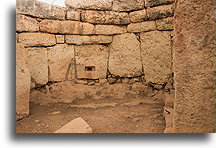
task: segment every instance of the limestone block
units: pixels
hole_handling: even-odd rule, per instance
[[[56,42],[55,35],[51,34],[41,33],[20,33],[19,36],[19,42],[23,44],[23,45],[27,47],[28,46],[51,46],[56,44]]]
[[[102,79],[106,78],[107,72],[108,54],[108,47],[101,45],[84,45],[82,46],[75,46],[75,50],[76,66],[76,74],[77,78],[82,79]]]
[[[77,118],[68,123],[53,133],[92,133],[92,129],[91,128],[87,123],[87,122],[80,117],[78,118]]]
[[[64,43],[65,41],[65,36],[63,35],[56,35],[56,42],[59,43]]]
[[[99,35],[97,36],[90,36],[91,40],[92,43],[101,44],[107,44],[112,42],[112,36],[109,36]]]
[[[24,15],[17,14],[16,17],[16,31],[19,32],[27,31],[32,32],[39,31],[39,22],[34,18],[29,17]]]
[[[114,11],[126,11],[139,10],[144,8],[144,0],[113,0],[113,7],[112,7]]]
[[[126,33],[127,31],[127,30],[126,26],[122,26],[110,25],[97,25],[96,24],[95,29],[96,34],[107,35],[119,34]]]
[[[62,44],[58,44],[55,46],[46,48],[48,49],[48,57],[49,75],[49,81],[64,81],[66,78],[69,72],[68,70],[69,68],[69,64],[71,64],[71,63],[74,58],[74,46],[72,45]],[[73,65],[72,67],[71,65],[70,70],[74,71]]]
[[[129,24],[130,22],[129,16],[128,13],[123,12],[119,13],[121,12],[105,11],[97,11],[85,10],[87,11],[82,11],[81,15],[82,21],[91,23],[96,24],[115,24],[113,25],[118,24],[116,25],[123,24]]]
[[[145,6],[148,7],[156,6],[161,5],[165,5],[170,4],[175,2],[175,0],[145,0]]]
[[[47,55],[47,49],[42,47],[30,47],[32,48],[27,48],[27,56],[28,54],[27,62],[30,72],[31,76],[37,85],[45,85],[48,81],[48,72]]]
[[[110,49],[109,64],[108,68],[111,74],[122,77],[132,77],[141,75],[142,71],[142,66],[140,52],[140,43],[135,35],[131,33],[126,33],[128,34],[117,35],[113,37],[113,41],[110,45],[109,47]]]
[[[173,5],[163,5],[165,6],[160,6],[147,9],[147,15],[149,20],[154,20],[163,18],[170,17],[174,15],[174,9]]]
[[[136,33],[140,32],[151,31],[156,30],[156,25],[155,21],[146,21],[148,22],[137,23],[133,23],[128,25],[127,30],[129,32],[133,32],[135,33],[138,32]]]
[[[49,5],[48,3],[40,2],[42,1],[32,0],[17,0],[16,7],[16,13],[23,14],[31,15],[31,16],[43,18],[60,19],[65,19],[65,9],[66,8],[55,5]]]
[[[51,20],[44,20],[40,22],[40,31],[50,33],[68,34],[94,34],[94,25],[92,24],[79,22],[77,21],[67,21]]]
[[[83,9],[98,10],[111,10],[112,8],[112,1],[114,0],[65,0],[65,3],[66,7],[79,9]]]
[[[66,19],[70,20],[74,20],[79,21],[80,19],[80,11],[74,10],[68,10],[66,15]]]
[[[168,81],[168,75],[171,74],[171,64],[172,60],[171,49],[171,39],[170,32],[166,31],[152,31],[150,32],[144,32],[140,34],[141,46],[141,52],[142,60],[144,71],[146,81],[149,82],[161,84]]]
[[[157,29],[160,30],[173,30],[173,19],[175,18],[171,17],[168,17],[168,18],[157,20],[156,21]]]
[[[16,115],[21,116],[25,116],[29,114],[29,102],[30,90],[30,86],[31,78],[30,73],[28,69],[27,62],[27,58],[26,51],[23,45],[18,43],[16,45]]]
[[[130,21],[135,23],[142,22],[147,20],[147,16],[145,8],[144,10],[134,11],[130,13],[129,12]]]

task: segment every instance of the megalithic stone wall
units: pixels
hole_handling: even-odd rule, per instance
[[[204,0],[200,1],[196,0],[178,0],[176,4],[174,30],[174,36],[175,34],[173,51],[174,55],[174,69],[175,91],[175,105],[174,124],[175,132],[180,133],[207,133],[214,132],[215,126],[215,0]]]

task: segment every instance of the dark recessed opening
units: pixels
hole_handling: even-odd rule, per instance
[[[85,71],[95,71],[95,66],[85,66]]]

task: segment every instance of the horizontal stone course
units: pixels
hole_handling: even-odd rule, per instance
[[[151,31],[156,30],[156,25],[155,21],[146,21],[148,22],[137,23],[133,23],[128,25],[127,30],[129,32],[137,33],[140,32]]]
[[[139,10],[144,8],[144,0],[113,0],[113,4],[112,9],[115,11],[126,11]]]
[[[126,33],[127,31],[127,27],[125,26],[109,25],[96,25],[95,28],[95,33],[97,34],[106,35],[121,34]]]
[[[17,14],[16,17],[16,31],[19,32],[25,32],[23,31],[28,32],[26,31],[30,32],[34,32],[39,31],[39,22],[34,18],[32,18],[28,16]]]
[[[170,4],[175,2],[175,0],[145,0],[145,7],[150,7],[162,5]]]
[[[168,18],[157,20],[156,21],[157,29],[162,31],[165,30],[173,30],[173,22],[174,18],[172,17],[168,17]]]
[[[129,12],[130,21],[135,23],[138,22],[142,22],[147,20],[147,16],[145,8],[144,10],[134,11],[130,13]]]
[[[68,10],[66,14],[66,19],[71,20],[80,21],[80,17],[81,13],[80,11],[72,10]]]

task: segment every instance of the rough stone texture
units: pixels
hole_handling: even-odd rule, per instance
[[[123,12],[119,13],[121,12],[105,11],[97,11],[85,10],[87,11],[82,11],[81,15],[82,21],[91,23],[96,24],[115,24],[113,25],[118,24],[116,25],[123,24],[129,24],[130,22],[129,16],[128,13]]]
[[[61,19],[65,19],[65,8],[63,7],[58,6],[54,5],[49,5],[48,3],[40,2],[42,1],[32,0],[17,0],[16,7],[16,13],[23,14],[31,15],[31,16],[43,18]]]
[[[66,19],[70,20],[79,21],[80,21],[80,18],[81,12],[76,10],[68,10],[66,14]]]
[[[86,9],[101,10],[111,10],[112,8],[112,1],[114,0],[65,0],[65,3],[66,7],[74,8],[79,9]]]
[[[163,5],[170,4],[175,2],[175,0],[145,0],[145,5],[146,7],[150,7],[154,6]]]
[[[130,13],[129,12],[130,21],[135,23],[142,22],[147,20],[147,16],[145,8],[144,10],[135,11]]]
[[[20,32],[18,41],[24,45],[25,46],[51,46],[56,44],[56,42],[55,35],[51,34],[41,33],[21,33]]]
[[[151,31],[156,30],[156,25],[155,21],[146,21],[148,22],[137,23],[133,23],[128,25],[127,30],[129,32],[133,32],[135,33],[138,32],[136,33],[140,32]]]
[[[160,32],[162,31],[153,31],[149,32],[145,32],[140,34],[141,46],[141,51],[142,60],[145,76],[146,81],[149,82],[155,83],[162,84],[168,81],[168,75],[171,74],[171,63],[172,59],[171,52],[171,39],[170,32],[166,31]]]
[[[165,6],[160,6],[147,9],[147,15],[149,20],[154,20],[163,18],[170,17],[174,15],[174,6],[172,5],[163,5]]]
[[[215,128],[215,0],[205,0],[201,1],[193,0],[188,0],[186,1],[178,1],[176,5],[175,17],[174,30],[174,45],[173,49],[174,57],[174,69],[175,103],[174,128],[176,133],[207,133],[214,132]]]
[[[25,31],[34,32],[39,31],[39,22],[34,18],[29,17],[24,15],[17,14],[16,17],[16,30],[17,32],[21,32]]]
[[[45,85],[48,81],[48,71],[47,54],[47,49],[43,47],[35,47],[33,48],[27,48],[27,56],[28,54],[27,62],[30,72],[32,78],[36,84],[41,85]]]
[[[89,79],[101,79],[106,78],[107,72],[108,54],[108,49],[106,46],[100,45],[85,45],[81,46],[75,46],[75,50],[76,66],[76,74],[77,78],[84,79],[84,78]]]
[[[173,30],[173,17],[171,17],[167,18],[158,20],[156,20],[157,29],[160,30]]]
[[[66,35],[66,43],[78,45],[87,44],[107,44],[112,42],[112,36],[105,36],[101,35],[97,36],[88,36],[72,35]]]
[[[48,47],[48,57],[49,75],[49,81],[64,81],[66,78],[69,72],[68,69],[70,64],[74,58],[74,47],[73,45],[59,44],[55,45],[57,46],[52,47]],[[71,66],[71,70],[75,70],[72,68]]]
[[[119,34],[126,33],[127,31],[127,30],[126,26],[122,26],[110,25],[97,25],[96,24],[95,29],[96,34],[107,35]]]
[[[16,115],[19,116],[25,116],[29,114],[29,102],[30,88],[30,84],[31,80],[30,73],[27,66],[27,61],[26,51],[22,44],[17,43],[16,46]]]
[[[40,31],[45,32],[51,33],[68,34],[94,34],[94,25],[92,24],[79,22],[77,21],[67,21],[51,20],[44,20],[40,22]]]
[[[110,45],[109,47],[110,49],[109,64],[108,68],[111,74],[122,77],[131,77],[138,76],[142,74],[142,68],[140,52],[140,43],[135,35],[131,33],[126,33],[128,34],[118,35],[117,35],[113,37],[113,41]]]
[[[59,43],[64,43],[65,41],[65,36],[63,35],[56,35],[56,42]]]
[[[68,123],[53,133],[92,133],[92,129],[91,128],[87,123],[87,122],[80,117],[78,118],[77,118]]]
[[[139,10],[144,8],[144,0],[113,0],[113,7],[112,7],[114,11],[126,11]]]

